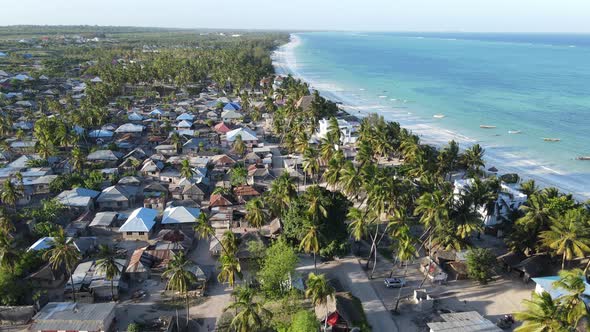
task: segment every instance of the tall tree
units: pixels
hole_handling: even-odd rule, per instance
[[[73,272],[74,268],[80,259],[80,253],[73,243],[73,238],[67,238],[64,230],[60,228],[54,235],[52,243],[53,247],[47,250],[44,254],[44,259],[48,260],[54,270],[59,270],[65,267],[66,271],[70,276],[71,289],[74,302],[76,302],[76,297],[73,278]]]
[[[313,253],[314,263],[314,269],[317,274],[317,269],[316,256],[320,249],[320,244],[319,237],[320,235],[317,226],[310,223],[308,223],[305,234],[300,243],[300,250],[302,250],[306,253]]]
[[[181,161],[181,165],[180,174],[181,176],[187,179],[191,179],[192,178],[194,173],[192,168],[188,159],[185,159]]]
[[[21,194],[19,192],[16,187],[11,181],[11,179],[6,179],[3,184],[2,189],[2,193],[0,194],[0,198],[4,204],[14,207],[12,208],[16,208],[16,203]]]
[[[409,261],[418,255],[414,243],[414,239],[408,234],[404,234],[397,242],[396,250],[397,252],[397,258],[399,261],[404,263],[404,280],[407,273],[408,265],[408,261]],[[395,307],[394,311],[397,311],[401,297],[402,290],[404,286],[403,282],[399,289]]]
[[[483,159],[485,151],[479,144],[476,144],[466,150],[463,155],[463,162],[471,174],[480,174],[480,168],[485,165]]]
[[[545,332],[562,332],[569,331],[569,325],[565,320],[563,311],[560,308],[558,303],[554,301],[549,293],[545,292],[538,294],[533,291],[531,300],[524,300],[523,303],[526,309],[525,310],[514,314],[515,318],[524,322],[522,326],[518,327],[514,332],[530,332],[534,331]]]
[[[324,320],[324,331],[327,327],[328,309],[327,304],[329,298],[334,298],[335,291],[333,287],[329,285],[324,274],[317,275],[314,273],[310,273],[308,277],[307,284],[307,288],[305,292],[305,296],[311,300],[314,305],[324,305],[326,312]]]
[[[99,258],[96,262],[97,269],[103,271],[107,280],[110,280],[111,285],[111,289],[112,301],[115,301],[114,286],[114,279],[121,274],[124,267],[122,263],[118,259],[122,256],[116,249],[105,244],[102,244],[99,248],[98,258]]]
[[[246,145],[241,135],[237,135],[233,143],[232,147],[234,152],[241,156],[245,153],[246,149]]]
[[[196,277],[193,273],[190,268],[193,263],[185,256],[182,251],[175,255],[169,263],[167,268],[162,274],[163,279],[168,279],[166,289],[177,292],[185,297],[186,311],[186,324],[187,328],[190,318],[189,293],[190,288],[196,281]]]
[[[264,204],[262,198],[254,198],[246,203],[245,210],[246,208],[246,219],[250,225],[259,229],[266,223],[268,217],[264,208]]]
[[[237,311],[237,313],[231,322],[231,327],[237,332],[261,331],[272,316],[272,312],[265,308],[262,303],[255,301],[255,294],[253,289],[247,286],[243,286],[236,289],[231,293],[236,297],[236,301],[228,306],[224,311],[233,309]]]
[[[588,229],[588,222],[587,211],[580,209],[575,209],[566,212],[565,216],[559,217],[551,217],[551,225],[549,230],[540,233],[541,244],[553,250],[555,254],[562,255],[562,270],[565,266],[565,262],[577,258],[583,258],[588,253],[590,253],[590,233]]]

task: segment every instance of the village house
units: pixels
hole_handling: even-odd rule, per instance
[[[96,201],[99,209],[102,210],[111,210],[126,209],[134,205],[137,198],[139,188],[135,186],[127,185],[114,185],[116,186],[111,186],[104,189]]]
[[[95,199],[100,195],[100,192],[84,188],[75,188],[71,190],[66,190],[55,197],[60,203],[69,208],[82,211],[89,210],[93,210],[94,208]]]
[[[201,212],[199,208],[189,208],[182,206],[176,207],[168,207],[164,210],[162,219],[161,223],[163,227],[174,228],[181,226],[187,226],[191,228],[196,224],[196,220],[199,216]]]
[[[119,228],[118,232],[122,234],[124,239],[129,240],[138,240],[147,241],[152,233],[154,227],[156,223],[156,218],[158,214],[157,210],[146,208],[138,208],[131,213],[123,225]]]
[[[239,135],[247,147],[252,147],[258,144],[258,139],[256,133],[248,128],[244,127],[242,128],[238,128],[230,131],[226,133],[226,146],[232,145]]]
[[[29,330],[33,332],[67,331],[70,332],[107,332],[112,331],[116,315],[115,310],[116,302],[90,304],[86,303],[58,302],[50,302],[43,307],[33,318],[33,322]]]

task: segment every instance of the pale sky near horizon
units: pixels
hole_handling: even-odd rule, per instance
[[[454,31],[477,32],[573,32],[590,33],[590,1],[584,0],[377,0],[208,0],[0,0],[1,25],[31,24],[38,25],[99,25],[192,28],[315,30],[392,31]]]

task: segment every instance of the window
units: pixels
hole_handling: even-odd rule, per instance
[[[143,235],[146,233],[142,232],[138,232],[138,235],[142,236]]]
[[[126,232],[126,235],[130,235],[129,236],[134,234],[132,233],[134,232]]]

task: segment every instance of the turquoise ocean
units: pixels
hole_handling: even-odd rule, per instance
[[[581,199],[590,199],[590,161],[576,160],[581,156],[590,156],[590,35],[528,34],[405,33],[371,33],[311,32],[292,34],[290,43],[281,47],[273,56],[276,71],[281,74],[290,74],[306,81],[325,96],[341,103],[350,114],[362,116],[369,113],[379,113],[389,120],[396,121],[421,136],[425,142],[441,145],[453,138],[465,147],[477,142],[486,148],[486,167],[494,166],[502,172],[517,172],[525,178],[533,178],[542,185],[559,187]],[[545,138],[560,140],[548,143]],[[495,128],[482,129],[481,125]]]

